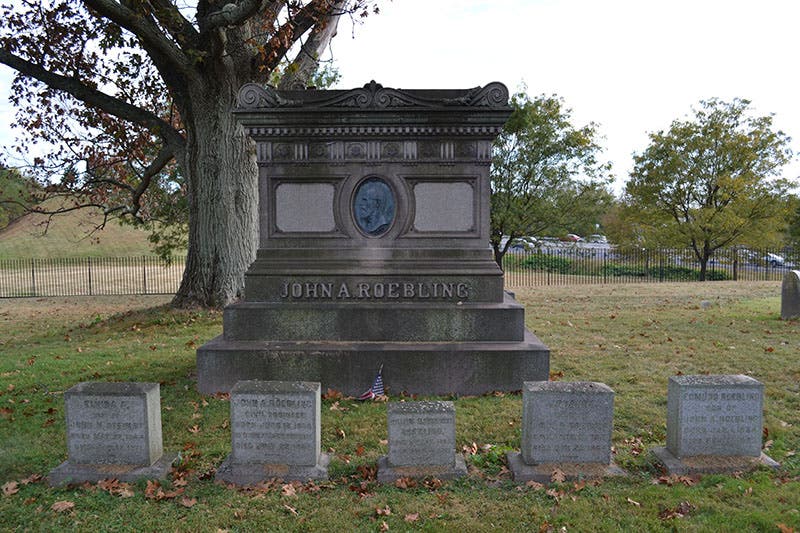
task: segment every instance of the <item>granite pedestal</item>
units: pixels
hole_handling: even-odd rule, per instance
[[[513,479],[518,482],[533,481],[544,483],[550,482],[553,472],[557,470],[563,474],[566,480],[582,478],[592,478],[625,474],[622,470],[613,463],[611,456],[611,436],[613,425],[613,408],[614,392],[606,384],[593,382],[558,382],[541,381],[524,383],[523,392],[522,434],[521,453],[509,452],[507,458]]]
[[[263,381],[241,381],[233,387],[230,398],[231,414],[232,453],[217,470],[216,479],[223,482],[238,485],[254,485],[275,477],[288,481],[292,480],[327,479],[328,455],[320,452],[321,433],[320,420],[320,383]]]
[[[761,451],[762,437],[763,384],[752,378],[742,375],[683,375],[670,377],[668,387],[667,420],[667,445],[653,450],[654,454],[671,474],[685,475],[690,474],[721,473],[750,470],[762,465],[777,468],[778,464]]]
[[[178,457],[177,453],[163,453],[162,442],[159,383],[117,383],[83,382],[72,387],[64,393],[67,430],[68,460],[49,473],[48,481],[51,486],[112,478],[127,482],[145,478],[161,479],[165,478],[172,464]]]
[[[377,480],[382,483],[390,483],[401,478],[415,478],[434,477],[444,481],[465,475],[467,471],[463,457],[455,451],[455,409],[452,401],[420,401],[418,402],[392,402],[387,405],[388,437],[389,454],[378,459]]]

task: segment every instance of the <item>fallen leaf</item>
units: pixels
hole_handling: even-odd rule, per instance
[[[384,532],[389,530],[389,528],[388,524],[384,521],[382,521],[379,527],[379,531],[380,531]]]
[[[391,511],[390,507],[388,505],[383,508],[376,508],[375,512],[377,516],[388,516],[392,514]]]
[[[290,484],[284,484],[281,488],[281,492],[283,496],[291,497],[296,496],[297,493],[295,488],[294,485]]]
[[[337,429],[336,432],[336,436],[341,439],[345,439],[346,437],[345,431],[341,429]]]
[[[186,496],[185,496],[181,499],[180,504],[185,507],[189,508],[193,507],[197,502],[197,498],[190,498]]]
[[[402,489],[413,488],[417,486],[417,482],[413,478],[405,477],[400,477],[395,482],[395,487]]]
[[[199,432],[200,430],[199,426],[197,425],[192,425],[194,426],[190,427],[188,431],[191,433],[195,434]]]
[[[289,512],[293,515],[298,516],[298,513],[296,509],[286,504],[283,504],[283,508]]]
[[[677,518],[683,518],[696,508],[693,505],[687,501],[681,501],[676,507],[672,508],[668,508],[661,511],[658,516],[662,520],[667,520]]]
[[[41,481],[44,477],[40,474],[33,474],[28,477],[24,479],[20,480],[20,484],[27,485],[31,483],[35,483]]]
[[[559,469],[555,468],[551,474],[550,478],[551,482],[557,483],[561,483],[565,481],[566,477],[565,473]]]
[[[419,513],[411,513],[413,514],[408,514],[404,516],[404,521],[407,522],[411,523],[415,522],[419,520]]]
[[[19,487],[17,481],[11,481],[2,485],[2,489],[4,496],[10,496],[15,494],[19,491]]]
[[[362,445],[358,445],[355,452],[356,456],[358,456],[359,457],[363,455],[365,451],[365,447]]]
[[[41,427],[43,428],[48,427],[54,424],[55,420],[54,418],[48,418],[42,425]]]
[[[797,530],[796,530],[792,527],[786,525],[782,523],[777,523],[776,526],[780,532],[781,533],[797,533]]]
[[[539,490],[544,488],[543,484],[532,480],[525,482],[525,486],[534,490]]]
[[[442,487],[443,483],[440,479],[433,477],[431,478],[425,479],[423,483],[425,487],[431,490],[436,490]]]
[[[327,399],[338,400],[343,398],[343,394],[339,391],[334,389],[328,388],[326,393],[322,395],[322,399],[329,400]]]
[[[70,501],[57,501],[51,506],[51,510],[58,513],[70,511],[75,507],[75,503]]]
[[[641,505],[639,502],[635,501],[630,498],[627,498],[626,501],[631,504],[637,507],[640,507]]]

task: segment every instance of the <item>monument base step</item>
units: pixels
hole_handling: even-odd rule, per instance
[[[532,481],[544,484],[553,483],[553,474],[557,471],[564,475],[564,481],[572,481],[582,479],[592,479],[616,476],[627,476],[625,472],[612,461],[608,464],[596,463],[544,463],[533,465],[525,464],[520,452],[509,452],[506,456],[508,464],[512,474],[512,479],[516,482],[523,482]]]
[[[251,463],[233,463],[230,456],[217,468],[215,480],[239,486],[252,486],[273,479],[281,479],[285,481],[297,481],[306,482],[310,480],[328,479],[328,472],[327,468],[330,461],[330,456],[321,452],[317,465],[257,464]]]
[[[467,470],[464,457],[457,453],[454,456],[454,461],[453,465],[426,465],[404,466],[390,466],[387,456],[383,456],[378,459],[377,481],[380,483],[390,484],[401,478],[414,478],[419,479],[427,477],[436,478],[440,480],[451,480],[467,475]]]
[[[321,382],[322,390],[335,389],[346,395],[358,396],[371,386],[379,368],[383,367],[383,383],[388,393],[477,395],[493,391],[519,391],[524,381],[545,381],[549,379],[549,348],[526,329],[523,342],[420,342],[240,341],[226,340],[220,335],[199,348],[197,354],[198,390],[205,395],[228,391],[240,380],[314,381]]]
[[[664,467],[669,475],[691,475],[717,473],[747,472],[765,466],[775,469],[779,469],[781,465],[762,452],[759,457],[751,456],[723,456],[703,455],[678,458],[664,447],[657,447],[652,450],[653,454]]]
[[[52,487],[68,484],[76,484],[86,482],[94,483],[101,480],[115,478],[122,482],[132,482],[142,479],[165,479],[172,465],[179,457],[179,453],[166,453],[158,460],[150,466],[110,464],[77,464],[66,461],[51,471],[47,477],[48,484]]]

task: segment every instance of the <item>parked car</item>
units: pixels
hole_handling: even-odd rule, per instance
[[[605,235],[597,234],[592,234],[592,235],[587,236],[586,241],[592,243],[601,243],[605,244],[608,243],[608,239]]]
[[[793,266],[791,263],[787,262],[783,256],[773,253],[768,253],[763,257],[763,261],[772,267],[789,267]]]
[[[580,236],[579,235],[570,233],[565,236],[562,240],[564,241],[571,242],[581,242],[585,240]]]

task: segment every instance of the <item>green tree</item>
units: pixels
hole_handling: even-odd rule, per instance
[[[101,207],[107,217],[129,217],[144,222],[175,222],[188,215],[187,259],[184,277],[173,304],[184,306],[222,306],[237,298],[243,287],[245,270],[255,257],[258,227],[257,176],[254,146],[230,113],[239,88],[246,82],[267,82],[289,54],[294,58],[283,70],[280,89],[304,88],[343,15],[365,15],[375,4],[370,0],[52,0],[17,0],[0,5],[0,62],[17,71],[10,99],[18,106],[17,123],[26,133],[22,147],[41,140],[52,148],[35,162],[45,180],[63,175],[60,185],[47,187],[46,192],[76,198],[65,210],[85,206]],[[162,244],[170,245],[172,237],[164,234]]]
[[[38,191],[37,183],[24,176],[18,170],[0,167],[0,230],[2,230],[15,220],[26,213],[31,206],[34,196]]]
[[[739,244],[764,244],[778,243],[786,223],[788,204],[783,200],[789,189],[789,182],[779,178],[782,166],[791,161],[790,138],[773,128],[772,116],[752,116],[748,100],[736,99],[731,102],[712,99],[700,103],[691,120],[675,120],[668,130],[650,134],[650,143],[643,153],[634,156],[635,165],[625,189],[623,217],[637,228],[637,233],[644,244],[654,246],[690,246],[701,265],[700,279],[704,281],[708,261],[719,248]]]
[[[594,123],[578,128],[572,125],[571,110],[565,108],[563,100],[555,96],[540,95],[533,99],[521,93],[512,97],[513,112],[495,143],[491,174],[491,242],[496,262],[501,265],[502,259],[513,239],[522,236],[540,234],[545,231],[563,232],[576,231],[577,227],[594,227],[612,197],[607,190],[609,165],[599,163],[597,157],[601,150],[596,141],[597,129]]]

